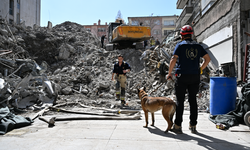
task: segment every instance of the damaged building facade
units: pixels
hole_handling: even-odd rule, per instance
[[[210,66],[214,71],[218,69],[221,64],[227,63],[234,62],[238,80],[249,80],[247,75],[247,71],[248,67],[245,65],[248,61],[244,59],[246,52],[246,46],[250,41],[250,37],[245,33],[250,31],[250,1],[246,0],[182,0],[177,0],[177,9],[183,9],[181,14],[177,21],[176,27],[179,28],[186,24],[192,25],[194,29],[194,35],[197,41],[203,44],[205,48],[208,52],[211,58]]]
[[[151,34],[154,38],[158,38],[159,41],[162,41],[167,34],[175,29],[175,28],[177,17],[178,16],[174,15],[172,16],[153,16],[135,17],[128,17],[128,24],[131,25],[138,25],[142,24],[142,26],[149,26],[151,29]]]
[[[95,23],[92,25],[83,25],[84,28],[88,31],[92,33],[94,33],[92,34],[99,38],[100,41],[102,36],[103,35],[107,34],[107,31],[108,25],[106,21],[105,24],[103,24],[102,26],[101,21],[99,18],[98,23],[99,24]]]
[[[40,20],[41,4],[41,0],[1,0],[0,3],[0,19],[5,19],[7,20],[9,24],[18,24],[22,23],[26,25],[27,26],[31,26],[32,28],[34,24],[41,26],[40,25]]]

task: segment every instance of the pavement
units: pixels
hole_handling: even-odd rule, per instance
[[[216,129],[215,124],[208,120],[209,113],[199,113],[197,129],[199,133],[197,134],[193,134],[188,130],[189,118],[189,111],[184,111],[183,122],[182,126],[184,134],[177,135],[172,132],[164,133],[167,127],[167,123],[166,122],[161,114],[161,110],[155,113],[155,127],[150,126],[147,128],[142,128],[145,124],[145,120],[143,112],[140,120],[92,120],[58,121],[53,128],[48,128],[48,125],[38,119],[30,126],[12,130],[3,136],[0,136],[0,150],[56,150],[54,149],[66,150],[72,149],[79,150],[113,150],[111,149],[120,150],[159,150],[163,149],[174,150],[204,150],[250,150],[250,128],[244,125],[235,126],[226,131]],[[151,123],[151,115],[149,115],[149,123]]]

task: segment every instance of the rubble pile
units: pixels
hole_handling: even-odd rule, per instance
[[[112,108],[121,108],[120,102],[115,101],[115,83],[111,80],[113,65],[117,60],[117,56],[122,53],[124,60],[128,62],[132,68],[131,72],[127,74],[127,79],[126,98],[130,109],[140,109],[140,101],[137,95],[137,88],[145,86],[152,96],[168,96],[174,99],[174,81],[170,81],[163,84],[158,82],[159,76],[157,68],[157,63],[162,60],[166,60],[167,65],[169,62],[174,48],[179,38],[162,47],[144,51],[131,49],[108,51],[99,47],[100,43],[98,39],[80,25],[72,22],[65,22],[52,28],[34,26],[33,28],[20,25],[10,25],[4,22],[4,20],[0,20],[0,90],[0,104],[15,108],[21,111],[29,109],[31,110],[44,108],[47,105],[69,102],[79,102],[90,106]],[[207,101],[204,92],[200,97],[204,100],[200,103],[202,108],[207,107]],[[155,92],[153,90],[159,87]]]
[[[1,69],[0,68],[1,87],[0,104],[6,103],[17,108],[24,109],[26,108],[33,109],[37,108],[44,103],[57,103],[61,101],[84,100],[88,103],[98,106],[117,107],[110,102],[114,99],[115,87],[111,80],[113,65],[117,60],[118,53],[124,53],[125,60],[131,64],[132,68],[132,72],[128,80],[128,88],[131,88],[126,95],[128,99],[133,98],[137,99],[137,92],[132,87],[140,80],[134,80],[134,72],[138,72],[144,68],[142,64],[138,59],[141,53],[132,49],[108,52],[103,49],[98,47],[100,41],[81,26],[75,23],[66,22],[51,28],[33,26],[33,30],[29,27],[14,25],[10,25],[1,20],[0,37],[2,39],[0,45],[1,57],[0,61]],[[135,101],[134,109],[138,108],[141,106]]]

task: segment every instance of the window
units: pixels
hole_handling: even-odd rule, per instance
[[[13,20],[11,19],[9,19],[9,24],[13,24]]]
[[[175,26],[175,24],[174,20],[164,20],[164,26]]]
[[[174,30],[164,30],[164,36],[168,35],[169,33],[173,31]]]
[[[91,32],[91,28],[86,28],[87,31]]]
[[[16,23],[19,24],[20,24],[20,14],[18,12],[16,18]]]
[[[145,25],[148,25],[146,26],[150,25],[150,20],[145,20]]]
[[[20,0],[17,0],[17,8],[20,9]]]
[[[104,28],[98,28],[98,32],[106,32],[106,29]]]
[[[9,14],[12,15],[14,14],[14,0],[9,0]]]
[[[202,15],[204,15],[215,2],[216,1],[213,1],[209,2],[209,3],[202,11]]]
[[[132,25],[139,25],[139,22],[137,21],[132,21]]]
[[[160,20],[157,20],[153,23],[156,25],[160,25]]]
[[[153,34],[158,35],[160,34],[160,31],[158,30],[154,30]]]

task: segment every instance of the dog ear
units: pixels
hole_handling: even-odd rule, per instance
[[[144,85],[143,90],[146,91],[146,87]]]
[[[139,90],[141,89],[137,88],[138,93],[141,91]]]

